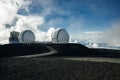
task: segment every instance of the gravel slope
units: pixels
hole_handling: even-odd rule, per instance
[[[120,64],[118,63],[100,62],[81,61],[67,60],[61,58],[51,57],[39,57],[35,58],[1,58],[0,61],[0,80],[120,80]]]

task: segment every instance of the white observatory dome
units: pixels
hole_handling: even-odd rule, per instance
[[[19,41],[22,43],[31,43],[35,41],[35,37],[34,33],[30,30],[26,30],[22,32],[21,32],[19,36]]]
[[[64,29],[58,29],[54,32],[53,32],[51,36],[53,44],[54,43],[69,43],[69,36],[68,32]]]

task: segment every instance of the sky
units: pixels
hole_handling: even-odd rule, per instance
[[[36,38],[36,41],[50,41],[50,37],[52,32],[56,30],[55,29],[59,28],[63,28],[67,30],[70,35],[70,39],[71,41],[75,39],[80,40],[91,40],[96,42],[101,41],[103,41],[112,45],[120,45],[120,40],[119,36],[120,30],[120,0],[0,0],[0,12],[1,10],[0,17],[0,43],[7,43],[8,41],[9,36],[9,32],[13,31],[13,30],[21,32],[22,31],[28,29],[32,30],[35,34]]]

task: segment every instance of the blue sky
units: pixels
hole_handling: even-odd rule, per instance
[[[74,30],[91,31],[100,31],[105,30],[111,27],[111,23],[116,21],[120,20],[120,0],[32,0],[32,4],[30,4],[28,8],[29,12],[25,11],[25,9],[19,9],[18,14],[29,16],[30,15],[35,15],[44,16],[45,20],[45,23],[38,28],[40,28],[44,30],[46,30],[50,27],[59,27],[67,29],[71,31],[73,31],[69,29],[71,28],[72,30],[71,25],[75,26],[74,27]]]

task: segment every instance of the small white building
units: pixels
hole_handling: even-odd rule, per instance
[[[9,43],[11,44],[15,43],[19,43],[19,38],[18,40],[19,32],[13,31],[11,33],[10,31]]]
[[[64,29],[58,29],[54,31],[51,36],[52,42],[53,43],[69,43],[69,36],[68,32]]]

